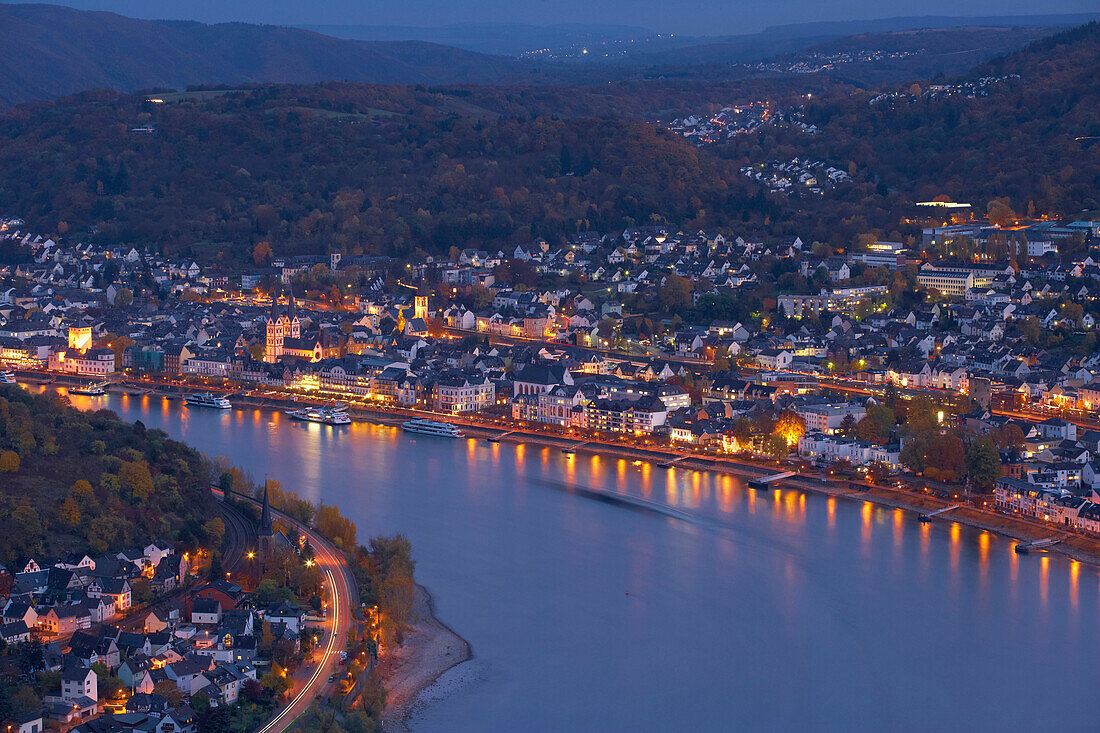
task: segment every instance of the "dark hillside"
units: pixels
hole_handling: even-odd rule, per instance
[[[155,87],[181,89],[193,84],[265,82],[309,82],[337,80],[401,84],[475,82],[494,82],[523,68],[519,61],[422,42],[367,42],[332,38],[301,29],[233,23],[210,25],[195,22],[138,20],[111,13],[82,11],[55,5],[0,5],[0,108],[28,100],[58,97],[102,86],[128,92]]]

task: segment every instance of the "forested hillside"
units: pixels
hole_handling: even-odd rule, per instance
[[[845,162],[879,185],[879,193],[893,192],[899,201],[926,200],[941,194],[982,207],[992,198],[1007,197],[1018,211],[1067,215],[1100,206],[1100,114],[1100,24],[1093,23],[1038,41],[1025,49],[982,66],[956,80],[935,82],[961,91],[938,91],[925,81],[899,86],[892,97],[869,92],[823,98],[807,105],[806,118],[822,128],[822,134],[811,137],[773,129],[735,141],[733,155],[774,155],[774,150]],[[982,86],[981,78],[998,79]]]
[[[164,432],[122,422],[110,411],[84,413],[68,406],[64,398],[51,394],[32,396],[17,387],[0,387],[0,484],[4,489],[0,502],[0,562],[9,563],[29,555],[52,556],[67,552],[103,553],[158,539],[196,545],[207,538],[203,525],[218,514],[210,490],[209,462],[192,448],[168,438]]]
[[[646,123],[610,119],[509,116],[485,120],[451,113],[474,105],[465,98],[442,99],[443,109],[393,104],[384,112],[368,107],[380,97],[355,98],[360,87],[328,86],[302,88],[268,88],[180,104],[156,104],[106,91],[17,109],[0,119],[0,167],[21,173],[0,179],[0,210],[16,212],[40,227],[77,232],[95,224],[100,240],[153,244],[170,252],[221,251],[228,256],[247,257],[256,241],[268,240],[276,252],[342,251],[406,254],[416,248],[443,253],[452,245],[504,245],[591,228],[604,229],[664,220],[708,227],[734,222],[757,223],[769,210],[765,196],[733,167]],[[134,126],[151,127],[155,132],[133,132]]]

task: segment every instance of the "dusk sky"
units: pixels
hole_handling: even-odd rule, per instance
[[[329,0],[319,3],[305,3],[298,0],[68,0],[56,3],[89,10],[107,10],[134,17],[188,19],[210,22],[237,21],[283,24],[340,24],[429,26],[468,22],[514,22],[541,25],[559,23],[598,23],[642,26],[656,31],[697,34],[731,34],[756,31],[768,25],[827,20],[845,20],[924,15],[945,15],[958,16],[1091,12],[1096,10],[1095,0],[1051,0],[1039,6],[1029,0],[932,0],[918,5],[904,0],[845,0],[841,2],[821,2],[817,0],[742,0],[731,2],[669,2],[665,0],[501,0],[404,0],[400,2],[380,2],[376,0]]]

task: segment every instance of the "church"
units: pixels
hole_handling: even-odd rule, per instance
[[[275,363],[286,353],[287,339],[297,340],[301,338],[301,323],[295,312],[295,305],[292,291],[290,292],[285,313],[278,313],[278,296],[272,295],[272,310],[266,325],[265,348],[264,362]]]

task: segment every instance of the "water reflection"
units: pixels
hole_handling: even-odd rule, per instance
[[[1100,626],[1100,582],[1081,581],[1082,567],[1057,556],[1016,556],[1010,542],[952,523],[923,524],[893,509],[790,490],[754,492],[736,478],[672,468],[655,474],[652,463],[574,455],[521,444],[414,439],[394,428],[356,424],[345,432],[294,429],[276,413],[258,411],[222,416],[155,399],[111,399],[102,405],[192,442],[211,455],[224,454],[258,476],[268,472],[285,486],[339,505],[357,522],[360,538],[402,531],[413,541],[419,579],[432,590],[440,616],[471,641],[486,677],[425,711],[415,727],[418,731],[548,729],[530,720],[553,720],[560,727],[635,731],[728,729],[714,721],[772,721],[749,728],[833,730],[1039,730],[1051,726],[1088,730],[1100,716],[1091,681]],[[669,507],[671,513],[593,500],[543,484],[572,486]],[[1036,668],[1058,682],[1039,696],[1005,693],[1026,686]],[[668,660],[672,673],[654,674],[654,660]],[[944,674],[928,675],[929,659]]]

